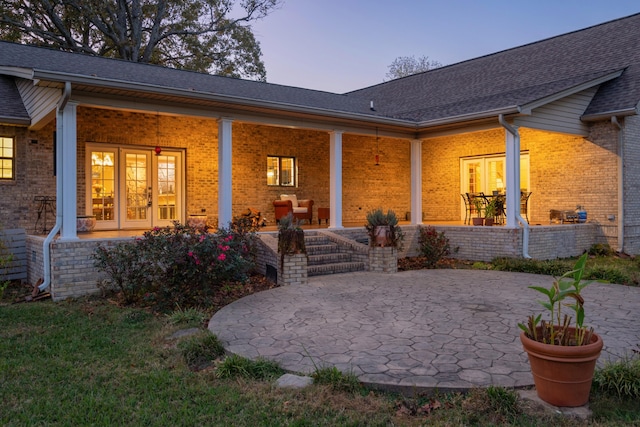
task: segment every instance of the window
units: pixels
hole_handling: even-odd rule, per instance
[[[295,186],[295,158],[291,157],[269,156],[267,158],[267,185],[276,186]]]
[[[15,151],[14,146],[14,139],[9,137],[0,137],[0,179],[14,179],[14,155]]]

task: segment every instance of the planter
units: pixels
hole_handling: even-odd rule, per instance
[[[472,218],[472,224],[475,226],[482,226],[484,223],[484,218],[479,217],[476,217]]]
[[[484,218],[484,225],[487,226],[493,226],[495,221],[494,222],[494,218]]]
[[[390,226],[376,226],[374,231],[375,237],[375,246],[385,247],[391,245],[391,233]]]
[[[530,339],[521,331],[520,338],[524,348],[528,355],[532,373],[537,393],[541,399],[555,406],[562,407],[571,407],[582,406],[588,402],[591,385],[596,363],[603,346],[603,341],[599,335],[593,334],[591,343],[583,346],[564,346],[545,344]],[[576,330],[570,327],[571,334]]]
[[[96,216],[77,216],[77,221],[76,225],[77,229],[77,232],[89,232],[93,231],[96,225]]]

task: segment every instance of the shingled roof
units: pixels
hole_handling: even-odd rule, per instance
[[[22,102],[22,100],[13,79],[11,78],[0,75],[0,98],[3,102],[0,102],[0,122],[15,124],[29,124],[30,118]]]
[[[351,116],[376,120],[390,120],[416,127],[429,127],[431,123],[463,121],[471,115],[494,115],[501,111],[520,111],[529,104],[576,88],[603,83],[585,113],[585,118],[596,118],[617,113],[633,114],[640,99],[640,13],[631,16],[533,43],[344,94],[340,94],[211,75],[9,43],[0,41],[0,74],[32,73],[33,78],[75,82],[98,87],[119,87],[151,93],[167,93],[188,98],[203,97],[241,104],[259,104],[264,107]],[[0,116],[5,117],[8,109],[15,108],[15,115],[23,117],[26,112],[15,105],[15,86],[12,90],[6,79],[0,79],[0,95],[7,95],[12,102],[3,105]],[[369,109],[372,100],[376,110]]]
[[[384,105],[384,112],[389,116],[423,122],[515,106],[522,106],[607,75],[614,71],[624,70],[622,76],[602,86],[585,114],[594,115],[634,109],[640,100],[640,13],[631,16],[504,51],[351,92],[347,95],[375,99],[378,105]]]

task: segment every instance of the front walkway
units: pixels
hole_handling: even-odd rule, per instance
[[[215,314],[209,324],[209,329],[220,338],[228,352],[251,358],[262,357],[277,361],[288,371],[309,374],[317,367],[334,366],[345,372],[354,372],[362,382],[376,387],[407,392],[437,390],[445,391],[487,386],[521,387],[533,385],[527,358],[520,343],[517,322],[525,320],[527,314],[540,312],[537,292],[526,288],[531,285],[548,286],[553,278],[548,276],[490,271],[437,269],[409,271],[392,274],[381,274],[365,272],[312,277],[308,285],[281,287],[249,296],[230,304]],[[605,346],[599,364],[630,353],[640,342],[640,288],[594,283],[582,292],[585,298],[586,324],[591,325],[603,336]]]

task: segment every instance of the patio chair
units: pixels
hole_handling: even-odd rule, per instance
[[[521,191],[520,206],[520,214],[523,215],[527,222],[528,223],[529,223],[528,212],[528,201],[532,193],[533,192],[529,192]]]
[[[472,210],[473,206],[469,197],[468,193],[461,193],[461,196],[465,205],[465,215],[464,224],[470,224],[471,222],[471,218]]]

